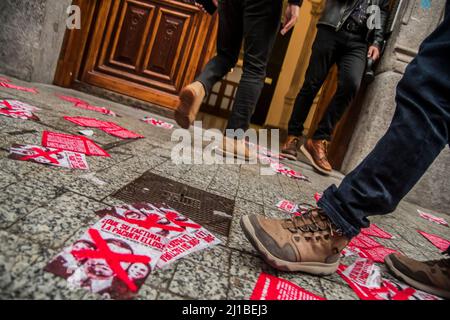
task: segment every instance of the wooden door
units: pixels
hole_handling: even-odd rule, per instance
[[[81,76],[81,81],[163,106],[171,108],[175,107],[177,103],[177,95],[182,87],[193,80],[196,74],[213,54],[217,27],[216,16],[212,17],[200,11],[191,0],[180,1],[170,0],[101,0],[98,4],[85,62]]]

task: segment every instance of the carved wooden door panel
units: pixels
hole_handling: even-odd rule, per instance
[[[104,0],[99,3],[98,12],[95,19],[95,26],[92,33],[88,52],[81,79],[84,82],[164,106],[173,108],[177,102],[177,94],[183,86],[193,80],[196,74],[212,55],[215,43],[217,23],[216,18],[203,13],[189,0],[180,1],[168,0]]]

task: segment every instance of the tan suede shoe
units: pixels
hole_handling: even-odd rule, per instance
[[[297,159],[300,139],[299,137],[290,135],[284,144],[281,149],[281,155],[282,155],[287,158],[296,161]]]
[[[201,106],[202,102],[205,97],[206,93],[203,84],[197,81],[196,81],[183,88],[180,93],[179,98],[180,102],[175,112],[175,119],[178,125],[187,130],[195,120]]]
[[[285,271],[300,271],[317,275],[326,275],[334,273],[338,269],[340,258],[340,252],[345,248],[349,241],[346,237],[339,232],[327,217],[319,209],[315,208],[308,211],[301,216],[295,217],[288,219],[271,219],[258,215],[242,216],[240,223],[245,235],[252,244],[261,254],[268,264],[277,269]]]

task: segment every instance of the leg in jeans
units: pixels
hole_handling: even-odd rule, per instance
[[[243,31],[243,6],[241,0],[220,0],[218,9],[219,19],[219,23],[217,39],[217,54],[206,66],[203,72],[198,76],[196,80],[202,83],[205,88],[206,94],[210,92],[215,83],[221,80],[235,65],[238,59],[242,43]]]
[[[367,44],[362,41],[353,41],[351,40],[346,42],[338,52],[342,52],[337,59],[338,73],[338,87],[336,92],[313,137],[314,140],[324,140],[331,141],[331,136],[336,125],[355,96],[360,86],[365,68],[367,56]]]
[[[228,124],[227,129],[240,129],[247,130],[250,124],[250,120],[264,84],[266,72],[266,68],[269,58],[280,24],[282,1],[266,0],[236,0],[243,5],[244,18],[243,22],[244,46],[244,55],[243,74],[238,87],[233,108]]]
[[[363,162],[343,180],[339,187],[333,186],[327,189],[318,204],[347,237],[357,236],[361,228],[369,226],[368,216],[387,214],[393,211],[404,196],[411,190],[449,141],[450,130],[450,101],[448,93],[450,89],[450,66],[448,58],[450,54],[450,1],[447,1],[446,15],[442,24],[423,43],[417,56],[407,68],[403,78],[398,85],[396,98],[397,108],[392,122],[387,132]]]
[[[289,121],[288,130],[289,135],[300,137],[303,134],[304,124],[307,118],[314,100],[328,74],[330,69],[335,64],[335,51],[337,33],[331,28],[323,26],[319,26],[316,38],[312,48],[312,52],[304,83],[296,99],[292,113]]]

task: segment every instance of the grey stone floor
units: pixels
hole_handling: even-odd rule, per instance
[[[332,183],[339,184],[342,177],[339,172],[328,178],[317,174],[306,164],[287,161],[288,165],[302,172],[311,179],[311,183],[295,180],[282,176],[259,176],[257,165],[174,165],[170,159],[170,149],[176,143],[170,141],[171,131],[150,126],[140,121],[147,112],[107,101],[82,93],[53,86],[26,83],[13,79],[14,84],[37,87],[40,94],[32,94],[0,87],[0,98],[15,98],[40,107],[40,123],[13,119],[0,116],[0,299],[100,299],[101,297],[82,290],[70,290],[65,280],[43,271],[45,264],[65,245],[71,243],[98,219],[93,212],[109,205],[121,203],[110,195],[148,170],[164,176],[235,200],[236,204],[229,236],[222,237],[223,243],[217,247],[187,256],[166,270],[153,273],[139,292],[140,299],[248,299],[261,270],[289,280],[314,293],[330,299],[358,299],[352,291],[337,274],[321,278],[304,274],[278,272],[265,264],[244,237],[238,222],[242,215],[256,213],[271,216],[286,217],[274,205],[281,199],[313,203],[313,193],[322,191]],[[108,150],[113,158],[89,157],[90,173],[107,184],[99,185],[84,172],[74,171],[7,159],[8,147],[13,143],[40,144],[42,130],[49,130],[76,134],[80,128],[61,119],[65,115],[86,116],[113,121],[129,129],[144,135],[145,139],[120,144]],[[418,206],[403,202],[394,214],[384,217],[375,217],[371,220],[396,237],[392,240],[379,241],[416,259],[436,259],[441,257],[436,248],[415,231],[419,229],[450,239],[449,229],[420,219],[416,212]],[[76,108],[56,97],[55,93],[66,94],[88,100],[91,104],[109,107],[123,117],[114,118]],[[94,129],[96,133],[92,139],[102,146],[108,146],[120,140]],[[344,263],[351,263],[352,257],[344,258]],[[439,216],[448,217],[444,214],[434,213]],[[36,131],[21,134],[26,130]]]

